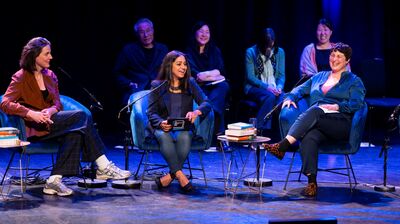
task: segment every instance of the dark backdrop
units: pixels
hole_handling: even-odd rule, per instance
[[[118,53],[125,44],[134,39],[132,25],[139,17],[147,17],[154,21],[156,40],[167,44],[170,49],[183,50],[192,26],[197,19],[205,19],[212,24],[212,37],[221,49],[224,56],[228,78],[233,90],[232,99],[234,104],[242,93],[244,52],[246,48],[254,44],[254,34],[257,29],[268,26],[274,28],[279,45],[286,51],[286,59],[287,81],[285,89],[289,91],[299,78],[298,69],[300,55],[304,46],[315,40],[315,30],[318,19],[324,16],[332,19],[335,29],[331,40],[350,44],[354,52],[351,63],[353,71],[364,79],[368,79],[360,73],[359,64],[365,60],[377,57],[385,60],[386,73],[376,75],[383,76],[389,81],[384,91],[387,96],[398,96],[396,63],[399,48],[395,41],[399,40],[398,27],[394,22],[399,16],[393,1],[362,0],[350,1],[293,0],[237,1],[210,0],[196,1],[179,0],[171,1],[156,1],[152,0],[140,1],[90,1],[14,1],[2,6],[0,16],[1,21],[0,82],[0,92],[4,93],[12,75],[19,67],[18,62],[23,45],[31,38],[37,36],[47,37],[52,43],[53,59],[52,68],[59,76],[61,93],[72,96],[87,106],[90,104],[89,96],[79,87],[83,86],[90,92],[104,105],[104,111],[93,113],[101,131],[119,132],[122,128],[117,119],[117,114],[121,107],[117,102],[117,89],[111,72]],[[58,71],[56,67],[61,67],[71,75],[73,80],[68,79]]]

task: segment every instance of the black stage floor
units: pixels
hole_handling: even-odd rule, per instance
[[[86,189],[76,185],[77,178],[66,179],[69,186],[76,191],[72,197],[59,197],[42,194],[42,185],[29,185],[23,198],[18,198],[19,189],[17,185],[8,185],[10,181],[4,187],[11,186],[11,191],[0,200],[0,223],[209,223],[265,223],[277,221],[304,221],[300,223],[312,223],[311,220],[319,220],[323,223],[337,219],[337,223],[399,223],[400,217],[400,144],[394,144],[388,153],[387,184],[395,186],[395,192],[379,192],[374,190],[374,186],[383,184],[383,158],[379,158],[380,146],[360,148],[359,152],[351,157],[358,184],[351,193],[346,177],[321,172],[318,176],[319,187],[317,197],[312,199],[301,196],[300,191],[306,184],[303,178],[301,182],[295,181],[297,175],[293,175],[286,191],[282,190],[292,154],[288,153],[282,162],[268,154],[266,158],[264,178],[273,180],[272,186],[262,188],[261,194],[246,187],[240,182],[236,194],[224,190],[222,167],[222,152],[203,152],[203,160],[208,181],[206,186],[203,179],[194,179],[193,183],[197,190],[192,194],[182,194],[176,181],[171,187],[161,191],[156,190],[152,181],[145,182],[142,189],[117,189],[112,187],[110,182],[106,188]],[[121,167],[125,167],[124,150],[114,146],[119,143],[112,137],[105,138],[109,149],[106,153],[111,160]],[[240,149],[234,153],[237,159],[239,169],[241,165],[240,154],[244,158],[251,152],[245,173],[254,171],[255,163],[254,150]],[[344,165],[344,156],[320,155],[319,166]],[[129,155],[129,167],[134,173],[142,153],[132,149]],[[0,175],[2,176],[10,155],[8,150],[0,150]],[[50,164],[49,155],[34,156],[31,161],[32,166]],[[198,153],[191,153],[190,158],[192,167],[199,167]],[[150,157],[155,160],[162,161],[158,152],[153,152]],[[298,156],[293,166],[300,168],[300,160]],[[241,171],[233,166],[233,177]],[[194,171],[194,177],[203,177],[199,171]],[[6,177],[19,174],[15,170]],[[44,178],[49,174],[44,172],[40,175]],[[224,154],[229,158],[231,152]],[[18,158],[14,164],[18,166]]]

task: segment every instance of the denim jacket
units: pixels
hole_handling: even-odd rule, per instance
[[[346,113],[353,113],[362,107],[364,100],[366,90],[361,79],[357,76],[349,71],[343,72],[340,79],[338,83],[334,86],[324,95],[321,88],[328,78],[332,71],[323,71],[316,74],[308,80],[299,86],[295,88],[289,93],[285,97],[285,99],[289,99],[296,102],[304,96],[309,95],[310,97],[309,102],[310,106],[324,104],[339,104],[339,112]]]

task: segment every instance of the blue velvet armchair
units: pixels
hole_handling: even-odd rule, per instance
[[[55,140],[51,141],[43,141],[32,143],[26,147],[24,151],[21,149],[13,150],[8,164],[2,179],[1,183],[2,185],[9,169],[14,169],[11,166],[13,160],[16,153],[22,154],[22,156],[26,155],[28,157],[24,167],[25,175],[25,181],[28,176],[41,171],[45,170],[49,170],[52,166],[44,168],[30,168],[29,165],[30,155],[39,154],[51,154],[53,155],[57,153],[59,148],[59,144]],[[14,115],[9,115],[5,114],[1,109],[0,111],[0,123],[2,127],[14,127],[20,130],[19,136],[20,140],[27,140],[24,121],[21,117]],[[92,114],[87,108],[75,100],[70,97],[64,95],[60,95],[60,99],[63,106],[64,110],[82,110],[88,114]],[[34,170],[34,173],[28,174],[29,170]],[[54,158],[52,155],[52,164],[54,164]],[[3,96],[0,96],[0,101],[1,101]]]
[[[368,107],[366,103],[364,103],[363,107],[356,111],[353,117],[351,130],[350,135],[348,141],[338,142],[328,142],[321,146],[319,150],[319,154],[331,154],[344,155],[346,162],[346,168],[337,168],[319,169],[319,171],[325,171],[338,174],[344,175],[348,177],[350,186],[350,189],[352,189],[352,183],[357,184],[357,181],[352,166],[349,155],[354,154],[359,150],[363,135],[365,125],[367,117]],[[298,108],[291,107],[282,109],[279,116],[279,123],[280,131],[282,138],[286,136],[291,126],[300,114],[308,108],[308,103],[306,99],[301,99],[297,104]],[[289,169],[284,186],[284,190],[285,190],[291,173],[299,173],[299,176],[298,180],[300,180],[300,171],[292,171],[292,168],[296,152],[294,152],[291,161]],[[338,172],[338,170],[346,170],[346,173]],[[353,183],[351,177],[353,177]],[[350,175],[350,170],[352,175]]]
[[[133,140],[133,144],[141,150],[144,150],[145,153],[143,154],[137,169],[136,174],[137,176],[142,164],[144,168],[142,176],[143,181],[144,174],[150,170],[154,170],[148,167],[150,166],[159,167],[166,167],[166,165],[153,164],[149,163],[148,159],[150,151],[158,151],[160,146],[155,138],[148,130],[149,121],[146,112],[148,105],[148,95],[151,90],[145,90],[134,93],[130,97],[129,102],[135,102],[132,106],[130,121]],[[214,114],[212,110],[207,116],[201,119],[197,119],[195,123],[195,132],[193,138],[191,151],[197,151],[199,152],[201,168],[196,168],[190,167],[190,163],[188,163],[191,178],[192,174],[191,170],[201,170],[203,173],[204,179],[206,183],[206,176],[203,165],[201,152],[209,148],[211,145],[213,135],[214,119]],[[142,160],[145,155],[145,161]],[[196,103],[193,107],[197,107]]]

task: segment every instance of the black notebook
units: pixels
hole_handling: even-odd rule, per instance
[[[187,118],[170,118],[167,120],[169,125],[170,124],[173,126],[173,130],[189,130],[190,128],[191,123],[189,119]]]

